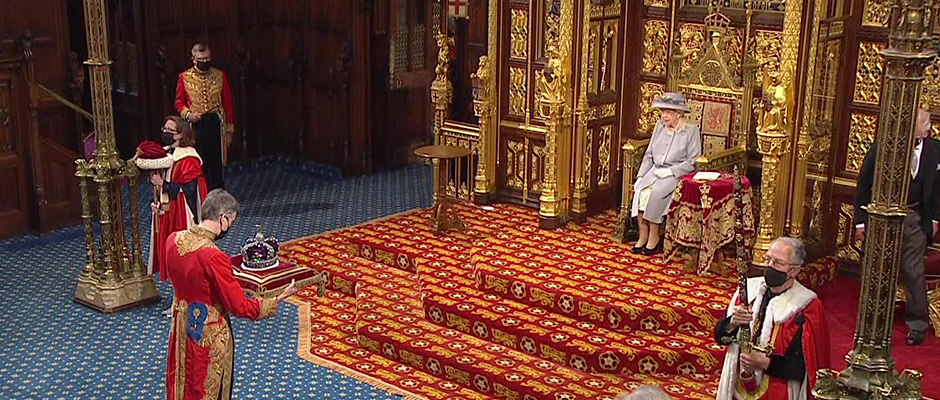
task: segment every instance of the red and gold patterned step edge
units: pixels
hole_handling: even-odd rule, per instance
[[[653,384],[662,387],[676,397],[697,399],[714,398],[717,378],[709,375],[671,376],[662,374],[630,375],[629,381],[610,375],[592,375],[489,342],[453,329],[446,328],[420,317],[422,310],[417,293],[402,298],[404,288],[412,288],[414,283],[403,282],[397,277],[383,286],[363,285],[358,289],[357,304],[360,313],[357,323],[359,345],[366,349],[408,366],[500,398],[531,399],[610,399],[641,384]]]
[[[724,349],[714,343],[711,332],[671,333],[666,331],[621,333],[602,329],[591,323],[576,320],[552,313],[543,308],[529,306],[503,299],[494,294],[483,294],[466,286],[453,291],[428,295],[423,300],[425,318],[445,327],[453,329],[563,365],[585,372],[618,374],[659,373],[674,375],[701,374],[714,374],[720,371]]]
[[[684,272],[678,264],[662,265],[622,255],[619,248],[610,246],[595,248],[580,238],[577,232],[566,236],[542,235],[546,238],[536,243],[531,238],[501,237],[486,240],[486,245],[472,250],[472,265],[481,290],[583,321],[593,323],[605,328],[622,331],[640,330],[699,331],[711,331],[718,319],[724,316],[735,286],[729,279],[717,277],[701,277]]]

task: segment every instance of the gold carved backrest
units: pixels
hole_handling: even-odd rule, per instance
[[[702,135],[703,155],[708,156],[727,149],[747,146],[746,133],[742,126],[742,111],[750,109],[750,105],[745,105],[743,91],[739,77],[732,68],[734,64],[730,52],[741,51],[726,34],[730,20],[724,15],[715,11],[705,18],[706,31],[704,45],[698,52],[691,69],[687,71],[671,70],[667,79],[677,79],[677,88],[687,96],[691,112],[687,115],[688,119],[700,127]],[[677,45],[682,45],[681,41],[677,41]]]

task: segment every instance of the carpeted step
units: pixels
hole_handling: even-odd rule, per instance
[[[622,249],[614,247],[597,249],[577,236],[577,231],[567,239],[541,234],[541,243],[517,245],[517,241],[511,238],[497,238],[485,240],[485,244],[473,250],[472,265],[480,290],[570,317],[580,321],[589,322],[608,329],[626,332],[638,330],[699,331],[712,331],[717,320],[723,317],[736,285],[729,279],[718,277],[703,277],[686,273],[674,264],[664,265],[620,254]]]
[[[357,288],[356,304],[358,309],[357,328],[359,345],[368,350],[409,366],[460,384],[491,396],[524,400],[563,399],[610,399],[643,383],[658,385],[679,398],[715,398],[715,377],[711,375],[695,374],[684,376],[674,376],[659,374],[635,374],[624,380],[612,375],[594,375],[552,362],[436,324],[424,318],[418,293],[414,290],[409,297],[408,292],[417,286],[417,281],[404,281],[398,276],[380,286],[364,284]]]
[[[600,328],[589,322],[579,321],[549,312],[545,308],[534,307],[503,299],[493,294],[483,294],[466,286],[445,294],[432,294],[425,297],[423,302],[426,318],[438,324],[560,364],[586,372],[628,375],[658,373],[674,375],[711,374],[719,373],[725,349],[715,344],[711,332],[699,331],[686,333],[642,332],[621,333]]]
[[[406,271],[399,270],[381,263],[353,256],[348,251],[348,235],[351,230],[342,230],[314,237],[287,242],[280,246],[280,256],[297,265],[301,265],[324,272],[328,279],[326,289],[342,293],[347,296],[354,296],[356,286],[361,283],[380,285],[391,277],[397,275],[407,275]]]

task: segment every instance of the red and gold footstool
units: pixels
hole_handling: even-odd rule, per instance
[[[295,265],[279,257],[278,265],[262,270],[251,270],[242,267],[242,255],[238,255],[231,258],[234,269],[234,275],[246,294],[255,297],[269,297],[279,295],[293,280],[299,289],[314,284],[318,285],[318,295],[323,296],[325,289],[326,280],[323,273],[311,268]]]

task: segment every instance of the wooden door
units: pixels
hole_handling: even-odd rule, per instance
[[[586,28],[586,35],[581,35],[581,40],[588,40],[587,54],[582,54],[581,68],[587,68],[587,81],[579,87],[587,89],[587,99],[590,109],[585,142],[587,205],[588,215],[612,208],[620,189],[620,149],[622,104],[624,94],[625,64],[629,61],[626,55],[626,32],[627,2],[618,0],[602,2],[591,2],[589,24]]]
[[[27,157],[28,147],[26,142],[28,95],[21,64],[17,62],[0,60],[0,180],[4,189],[0,192],[0,237],[26,231],[30,224],[30,216],[33,210],[29,196],[30,189],[27,171],[28,163]]]
[[[498,86],[499,106],[498,110],[497,181],[501,197],[507,201],[537,207],[542,188],[544,168],[546,117],[536,103],[535,85],[536,79],[546,64],[546,32],[551,32],[552,22],[557,29],[560,1],[550,2],[532,0],[528,1],[499,1],[500,9],[498,71]]]

